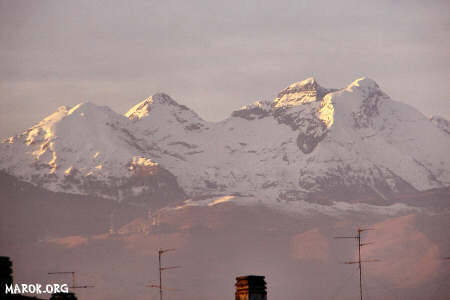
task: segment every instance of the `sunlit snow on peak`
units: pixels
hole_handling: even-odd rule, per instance
[[[319,85],[313,77],[311,77],[301,81],[297,82],[290,85],[279,93],[278,97],[274,101],[274,107],[284,107],[297,106],[305,103],[309,103],[314,101],[321,100],[328,92],[327,90]]]
[[[323,99],[321,103],[321,107],[317,113],[317,117],[324,122],[328,129],[329,128],[333,125],[334,121],[334,106],[332,102],[332,98],[331,94],[327,94]]]
[[[353,91],[355,88],[364,89],[368,89],[366,88],[373,89],[379,89],[379,87],[377,83],[373,80],[369,78],[365,77],[362,77],[352,82],[347,88],[347,90]]]
[[[289,85],[289,88],[296,88],[310,86],[314,86],[318,85],[316,79],[314,77],[310,77],[306,79],[298,82],[292,83],[293,84]]]
[[[150,111],[152,110],[154,105],[160,104],[172,106],[181,106],[168,95],[163,93],[157,93],[152,96],[142,101],[134,106],[128,111],[125,114],[126,117],[132,120],[139,120],[149,115]]]
[[[151,103],[153,103],[153,99],[154,98],[150,97],[132,107],[129,111],[125,113],[126,117],[133,120],[137,119],[138,120],[148,115],[150,108]]]

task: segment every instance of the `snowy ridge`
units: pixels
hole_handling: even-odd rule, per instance
[[[54,113],[23,133],[5,140],[1,146],[1,166],[6,172],[14,175],[23,180],[31,182],[53,191],[87,194],[94,194],[105,197],[120,200],[135,196],[149,189],[148,182],[144,182],[140,177],[150,176],[157,173],[167,177],[168,172],[152,161],[147,152],[145,143],[133,134],[136,130],[129,119],[112,111],[107,107],[100,107],[90,103],[82,103],[72,108],[61,107]],[[176,179],[169,180],[176,185]],[[181,190],[174,185],[174,191]]]
[[[319,100],[329,92],[326,89],[320,86],[312,76],[302,81],[294,83],[290,85],[285,89],[280,92],[278,96],[274,101],[274,107],[282,107],[297,106],[302,104]]]
[[[122,116],[105,107],[99,107],[90,103],[81,104],[71,109],[63,107],[22,134],[5,140],[1,145],[0,168],[24,180],[42,185],[50,190],[77,193],[95,193],[113,198],[126,200],[131,197],[148,196],[149,189],[154,195],[162,186],[177,190],[178,198],[184,193],[192,197],[211,195],[238,195],[270,203],[288,203],[292,201],[323,202],[323,198],[330,198],[327,205],[344,201],[350,195],[367,197],[389,205],[392,194],[446,186],[450,186],[450,159],[447,153],[450,148],[450,140],[444,120],[428,119],[409,105],[391,100],[372,79],[360,78],[341,90],[327,89],[320,86],[313,77],[284,88],[274,101],[258,101],[233,112],[226,120],[216,123],[206,122],[186,106],[181,105],[165,94],[157,94],[137,104]]]

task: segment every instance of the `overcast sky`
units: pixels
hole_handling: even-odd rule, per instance
[[[48,1],[0,0],[0,138],[19,133],[63,105],[71,106],[86,101],[109,106],[117,112],[123,113],[136,103],[157,92],[166,92],[178,102],[191,108],[206,120],[218,121],[227,117],[231,111],[256,100],[269,100],[290,83],[314,76],[322,86],[332,88],[344,87],[359,77],[366,76],[375,80],[393,99],[411,104],[426,115],[439,114],[450,120],[450,1],[395,0],[383,1],[319,1],[257,1],[253,0],[237,1],[110,1]]]

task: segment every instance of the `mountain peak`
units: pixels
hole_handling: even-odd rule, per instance
[[[164,93],[157,93],[142,101],[131,108],[125,115],[128,118],[132,120],[139,119],[147,116],[154,105],[160,104],[174,106],[181,106],[174,100],[168,95]]]
[[[346,88],[350,90],[359,89],[379,89],[379,85],[373,80],[369,78],[365,77],[360,77],[362,78],[357,79],[350,84],[350,85]]]
[[[83,102],[78,104],[73,107],[68,109],[67,111],[67,115],[70,115],[76,113],[74,112],[81,113],[85,113],[96,110],[100,109],[104,109],[106,107],[102,107],[95,104],[91,102],[87,101],[88,102]]]
[[[289,84],[289,88],[301,88],[307,90],[312,89],[316,89],[321,86],[319,85],[314,77],[309,77],[304,80],[293,83],[290,86]]]
[[[317,100],[321,100],[328,92],[325,88],[321,87],[317,82],[314,77],[310,77],[306,79],[298,82],[293,83],[279,93],[277,98],[275,99],[274,104],[275,107],[292,106],[296,106],[305,103],[312,102]]]
[[[147,128],[156,126],[160,127],[160,122],[166,122],[174,124],[178,124],[181,126],[175,126],[180,130],[184,131],[185,130],[190,131],[202,128],[204,126],[204,122],[197,114],[187,107],[179,104],[168,95],[163,93],[157,93],[152,96],[139,103],[130,109],[124,116],[133,121],[147,120],[144,122],[140,122],[140,125]]]
[[[164,93],[157,93],[152,96],[151,97],[153,101],[153,103],[167,104],[170,105],[180,105],[168,95]]]
[[[430,121],[410,106],[390,100],[372,79],[360,78],[344,89],[332,90],[321,87],[313,77],[287,86],[273,102],[259,101],[232,113],[232,117],[217,123],[205,122],[191,110],[177,103],[166,94],[158,93],[139,103],[126,114],[127,118],[103,107],[90,103],[83,103],[71,108],[62,108],[23,133],[0,143],[0,169],[31,182],[56,191],[99,194],[123,199],[148,195],[143,183],[152,182],[151,191],[157,191],[170,180],[171,187],[177,187],[177,181],[190,197],[214,194],[240,194],[275,203],[302,200],[316,192],[328,194],[337,189],[336,195],[353,190],[383,198],[400,191],[420,190],[448,186],[450,182],[450,159],[447,154],[450,147],[448,135],[442,135],[448,123],[441,118],[434,118]],[[157,171],[154,163],[158,163],[162,171]]]

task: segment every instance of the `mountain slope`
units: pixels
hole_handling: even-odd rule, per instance
[[[432,123],[443,131],[447,134],[450,134],[450,122],[444,118],[440,116],[432,116],[430,120],[431,120]]]
[[[184,197],[183,192],[176,182],[176,178],[169,172],[148,158],[146,144],[133,134],[134,129],[131,121],[106,107],[99,107],[91,103],[82,103],[72,108],[62,107],[36,125],[19,135],[9,138],[1,144],[1,159],[2,169],[22,179],[44,187],[50,190],[86,194],[91,194],[119,200],[131,198],[144,201],[143,197],[152,195],[155,199],[159,198],[179,200]]]
[[[0,168],[27,181],[42,185],[50,190],[101,195],[118,199],[138,198],[143,201],[166,203],[171,200],[181,200],[184,196],[201,197],[216,194],[236,194],[268,203],[296,201],[309,201],[328,205],[337,200],[354,201],[363,198],[374,204],[387,204],[399,193],[450,186],[450,159],[447,153],[450,148],[450,137],[434,120],[430,120],[409,105],[394,101],[371,79],[361,78],[342,89],[328,89],[320,86],[313,77],[303,81],[292,84],[282,91],[274,101],[259,101],[233,112],[226,120],[216,123],[206,122],[190,109],[176,102],[166,94],[157,94],[139,103],[122,116],[105,107],[98,107],[92,104],[81,104],[71,109],[63,107],[21,135],[5,140],[1,146]]]
[[[195,134],[184,132],[178,135],[165,130],[157,136],[148,135],[147,140],[153,140],[165,135],[171,141],[163,146],[174,155],[161,157],[160,162],[176,175],[181,185],[193,196],[211,193],[238,193],[265,200],[296,200],[308,198],[316,194],[321,195],[325,192],[334,192],[335,198],[342,198],[363,195],[371,195],[385,203],[394,193],[421,190],[449,185],[450,162],[445,153],[450,146],[450,140],[427,119],[410,106],[391,100],[374,81],[364,78],[357,80],[342,90],[326,90],[312,78],[288,86],[273,102],[259,101],[234,112],[225,121],[208,125],[208,129]],[[144,129],[149,124],[143,122]]]

